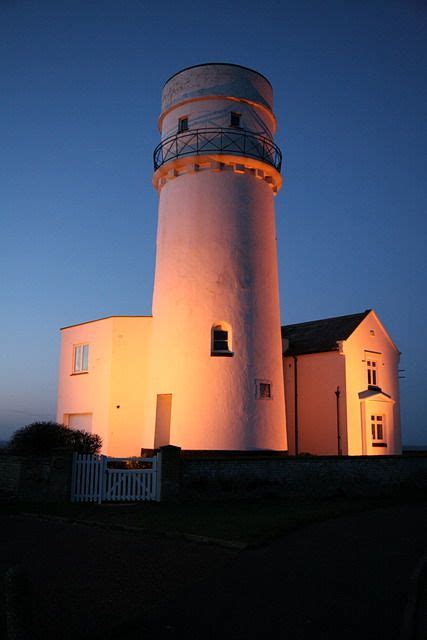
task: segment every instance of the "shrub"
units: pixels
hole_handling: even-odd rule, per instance
[[[74,430],[56,422],[49,421],[45,422],[34,422],[16,431],[11,438],[9,445],[9,451],[13,453],[37,455],[47,455],[51,454],[53,449],[58,448],[66,448],[80,453],[91,454],[98,453],[102,445],[102,440],[100,436],[96,434],[91,434],[82,430]]]
[[[97,434],[92,434],[82,430],[75,430],[67,428],[69,435],[70,448],[77,453],[96,454],[101,450],[102,444],[102,438]]]

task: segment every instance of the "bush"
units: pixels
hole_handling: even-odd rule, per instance
[[[38,455],[47,455],[51,454],[53,449],[58,448],[66,448],[74,451],[78,453],[93,454],[100,452],[102,444],[102,440],[100,436],[96,434],[91,434],[82,430],[74,430],[55,422],[49,421],[47,422],[34,422],[16,431],[11,438],[9,445],[9,451],[12,453]]]
[[[82,430],[75,430],[67,428],[69,435],[69,448],[78,453],[83,454],[97,454],[101,450],[102,444],[102,438],[97,434],[92,434]]]

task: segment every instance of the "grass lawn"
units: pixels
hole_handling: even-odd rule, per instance
[[[226,541],[240,545],[256,545],[266,543],[273,539],[301,526],[351,513],[390,506],[411,501],[407,498],[386,498],[340,498],[324,500],[313,500],[268,498],[249,500],[197,501],[178,503],[165,503],[105,504],[101,505],[64,503],[60,504],[10,503],[1,505],[1,511],[5,514],[31,513],[42,516],[55,516],[75,521],[131,528],[152,533],[192,535]]]

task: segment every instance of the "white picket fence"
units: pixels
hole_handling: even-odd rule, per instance
[[[101,455],[74,454],[73,459],[71,502],[78,502],[129,501],[140,501],[147,500],[160,501],[160,454],[151,458],[111,458]],[[140,460],[147,464],[151,464],[150,468],[134,469],[109,468],[108,463],[114,461],[125,461],[127,460]]]

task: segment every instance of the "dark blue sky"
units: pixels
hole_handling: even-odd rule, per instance
[[[276,200],[283,322],[297,322],[374,308],[403,353],[402,408],[404,443],[427,443],[425,392],[427,373],[426,319],[427,91],[427,3],[422,0],[300,0],[197,3],[188,1],[155,3],[132,0],[57,0],[29,1],[0,0],[0,246],[2,358],[0,393],[0,438],[33,419],[54,417],[59,346],[59,327],[111,314],[150,314],[153,279],[157,196],[151,185],[152,151],[158,141],[157,121],[162,83],[182,67],[210,61],[232,62],[255,68],[269,77],[275,90],[275,109],[279,123],[277,141],[285,156],[285,186]]]

